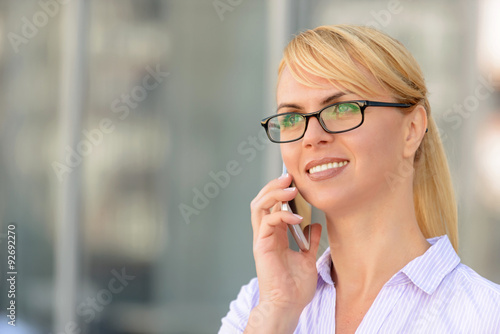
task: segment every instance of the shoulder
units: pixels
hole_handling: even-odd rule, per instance
[[[452,300],[472,301],[483,300],[490,300],[496,307],[500,306],[499,300],[500,296],[500,285],[494,283],[483,277],[466,265],[462,263],[458,255],[453,248],[447,236],[444,236],[428,239],[432,246],[427,250],[425,254],[409,263],[402,271],[406,273],[415,283],[427,293],[432,295],[435,290],[440,294],[445,293],[459,294]]]
[[[428,249],[426,253],[410,262],[402,271],[413,284],[407,284],[408,289],[404,300],[412,311],[412,315],[407,312],[408,320],[407,324],[414,323],[416,328],[425,328],[431,332],[450,333],[464,332],[471,333],[492,333],[500,327],[500,286],[483,277],[466,265],[461,262],[446,235],[428,239],[432,246]],[[408,281],[399,279],[403,283]]]
[[[476,331],[488,332],[492,329],[500,327],[500,285],[494,283],[483,277],[465,264],[460,263],[443,281],[438,289],[437,297],[441,296],[448,301],[444,303],[445,316],[452,318],[456,318],[456,323],[461,323],[464,327]]]
[[[221,320],[222,326],[219,331],[219,334],[232,333],[242,333],[246,326],[250,312],[258,303],[259,299],[259,290],[257,278],[252,278],[249,283],[241,287],[236,299],[230,303],[229,311],[225,317]]]
[[[496,306],[500,308],[500,285],[497,284],[483,277],[473,270],[473,269],[462,263],[460,263],[456,268],[454,274],[449,278],[455,282],[456,288],[462,291],[467,291],[474,292],[474,295],[470,295],[471,297],[475,295],[478,296],[484,296],[484,298],[489,298],[497,302]]]

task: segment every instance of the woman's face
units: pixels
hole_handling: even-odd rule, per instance
[[[281,144],[282,157],[299,190],[307,201],[323,211],[356,210],[366,204],[390,194],[394,188],[390,186],[391,176],[399,175],[403,161],[405,114],[393,107],[366,107],[364,123],[358,128],[344,133],[330,134],[323,130],[317,119],[311,117],[304,137],[296,142]],[[277,89],[278,113],[293,111],[303,113],[310,113],[321,109],[327,105],[342,101],[369,99],[350,92],[342,91],[324,79],[310,75],[309,78],[324,85],[324,89],[310,88],[296,81],[289,70],[285,68],[281,75]],[[370,98],[369,100],[388,102],[395,102],[388,94]],[[332,163],[329,169],[311,174],[311,167]],[[335,167],[335,161],[339,167]]]

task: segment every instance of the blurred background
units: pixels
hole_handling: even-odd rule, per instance
[[[324,24],[353,23],[377,27],[403,42],[419,61],[427,78],[432,107],[449,159],[459,205],[460,254],[462,261],[490,280],[500,283],[500,44],[500,1],[320,0],[22,0],[0,1],[0,333],[216,333],[241,285],[255,277],[249,204],[264,184],[281,173],[278,147],[268,144],[258,121],[273,112],[276,73],[282,49],[295,33]],[[16,226],[16,329],[7,324],[7,226]]]

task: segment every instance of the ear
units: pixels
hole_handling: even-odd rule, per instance
[[[421,105],[417,105],[410,113],[406,115],[405,131],[405,135],[404,152],[403,151],[404,158],[409,158],[413,156],[420,145],[421,141],[422,141],[427,129],[427,116],[425,108]]]

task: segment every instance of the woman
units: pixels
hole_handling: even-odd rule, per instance
[[[290,174],[267,183],[252,202],[253,249],[258,277],[242,288],[223,321],[220,333],[448,333],[500,333],[500,286],[488,281],[460,262],[458,255],[457,212],[448,168],[437,128],[432,118],[423,76],[414,58],[399,42],[376,30],[360,26],[338,25],[319,27],[296,36],[286,48],[280,65],[277,91],[278,115],[264,120],[270,140],[281,143],[281,153]],[[288,248],[287,224],[300,224],[302,217],[279,209],[280,202],[292,200],[299,191],[308,202],[325,213],[330,248],[315,262],[322,227],[318,223],[311,226],[311,248],[305,252],[296,252]],[[289,187],[293,179],[295,187]]]

